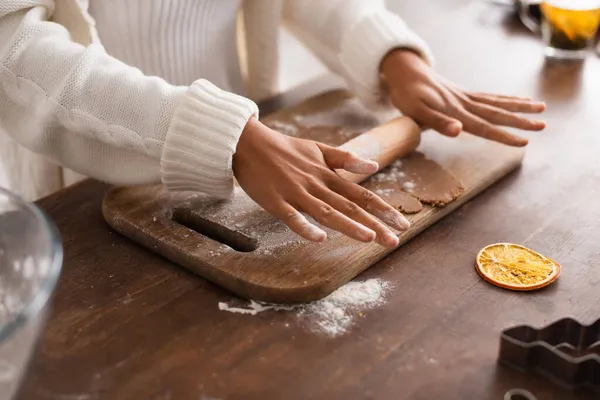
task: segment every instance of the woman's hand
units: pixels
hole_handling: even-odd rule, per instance
[[[233,158],[233,169],[236,179],[248,195],[268,212],[281,220],[292,230],[307,240],[318,242],[326,240],[326,232],[310,223],[300,212],[308,214],[321,224],[362,242],[375,241],[383,246],[394,247],[398,245],[399,239],[380,220],[398,230],[405,231],[409,226],[409,222],[401,213],[370,191],[339,176],[333,169],[342,169],[359,174],[371,174],[378,170],[377,162],[362,159],[353,153],[312,141],[289,137],[274,131],[252,117],[243,131]]]
[[[537,131],[544,129],[546,124],[542,121],[526,119],[515,113],[539,113],[545,110],[545,104],[525,98],[470,92],[462,90],[438,76],[422,58],[410,50],[396,50],[391,52],[383,59],[380,70],[384,83],[387,87],[391,101],[403,114],[411,117],[422,126],[433,129],[447,136],[457,136],[462,130],[481,137],[514,146],[523,146],[528,143],[527,139],[514,135],[498,126],[507,126],[524,130]]]

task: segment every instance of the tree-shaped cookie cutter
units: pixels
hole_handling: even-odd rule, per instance
[[[563,386],[573,389],[586,387],[600,393],[600,319],[590,325],[584,325],[571,318],[564,318],[540,329],[525,325],[513,327],[502,331],[499,355],[499,362],[506,365],[525,372],[536,372]]]

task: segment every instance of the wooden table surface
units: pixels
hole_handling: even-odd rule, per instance
[[[92,400],[111,399],[502,399],[505,391],[516,387],[527,388],[541,400],[554,399],[594,398],[591,394],[566,392],[538,377],[517,372],[496,364],[500,331],[511,325],[525,323],[540,326],[569,315],[587,324],[600,317],[600,203],[600,109],[600,59],[592,55],[584,64],[545,64],[539,41],[510,20],[502,10],[476,0],[406,0],[396,9],[429,41],[436,55],[438,69],[446,76],[475,89],[534,96],[548,102],[548,130],[532,135],[523,167],[368,270],[360,278],[379,277],[395,284],[384,305],[365,314],[346,336],[331,338],[304,330],[293,313],[269,312],[248,316],[219,311],[217,302],[231,300],[230,294],[143,249],[111,231],[101,218],[100,203],[107,186],[91,180],[39,201],[60,227],[65,247],[64,271],[56,292],[49,322],[21,394],[22,399]],[[479,248],[501,240],[527,245],[563,263],[562,277],[552,287],[533,293],[516,293],[495,288],[480,279],[472,266]],[[270,103],[268,109],[288,104],[334,84],[329,78]]]

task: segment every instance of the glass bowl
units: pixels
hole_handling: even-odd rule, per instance
[[[0,188],[0,400],[12,399],[18,389],[44,324],[49,301],[58,279],[62,264],[62,246],[58,232],[54,225],[39,208]]]

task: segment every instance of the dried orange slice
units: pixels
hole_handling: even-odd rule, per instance
[[[508,289],[524,291],[542,288],[554,282],[560,274],[560,264],[532,250],[520,245],[505,243],[498,243],[484,247],[478,254],[476,260],[476,269],[480,276],[485,280],[497,286]]]

